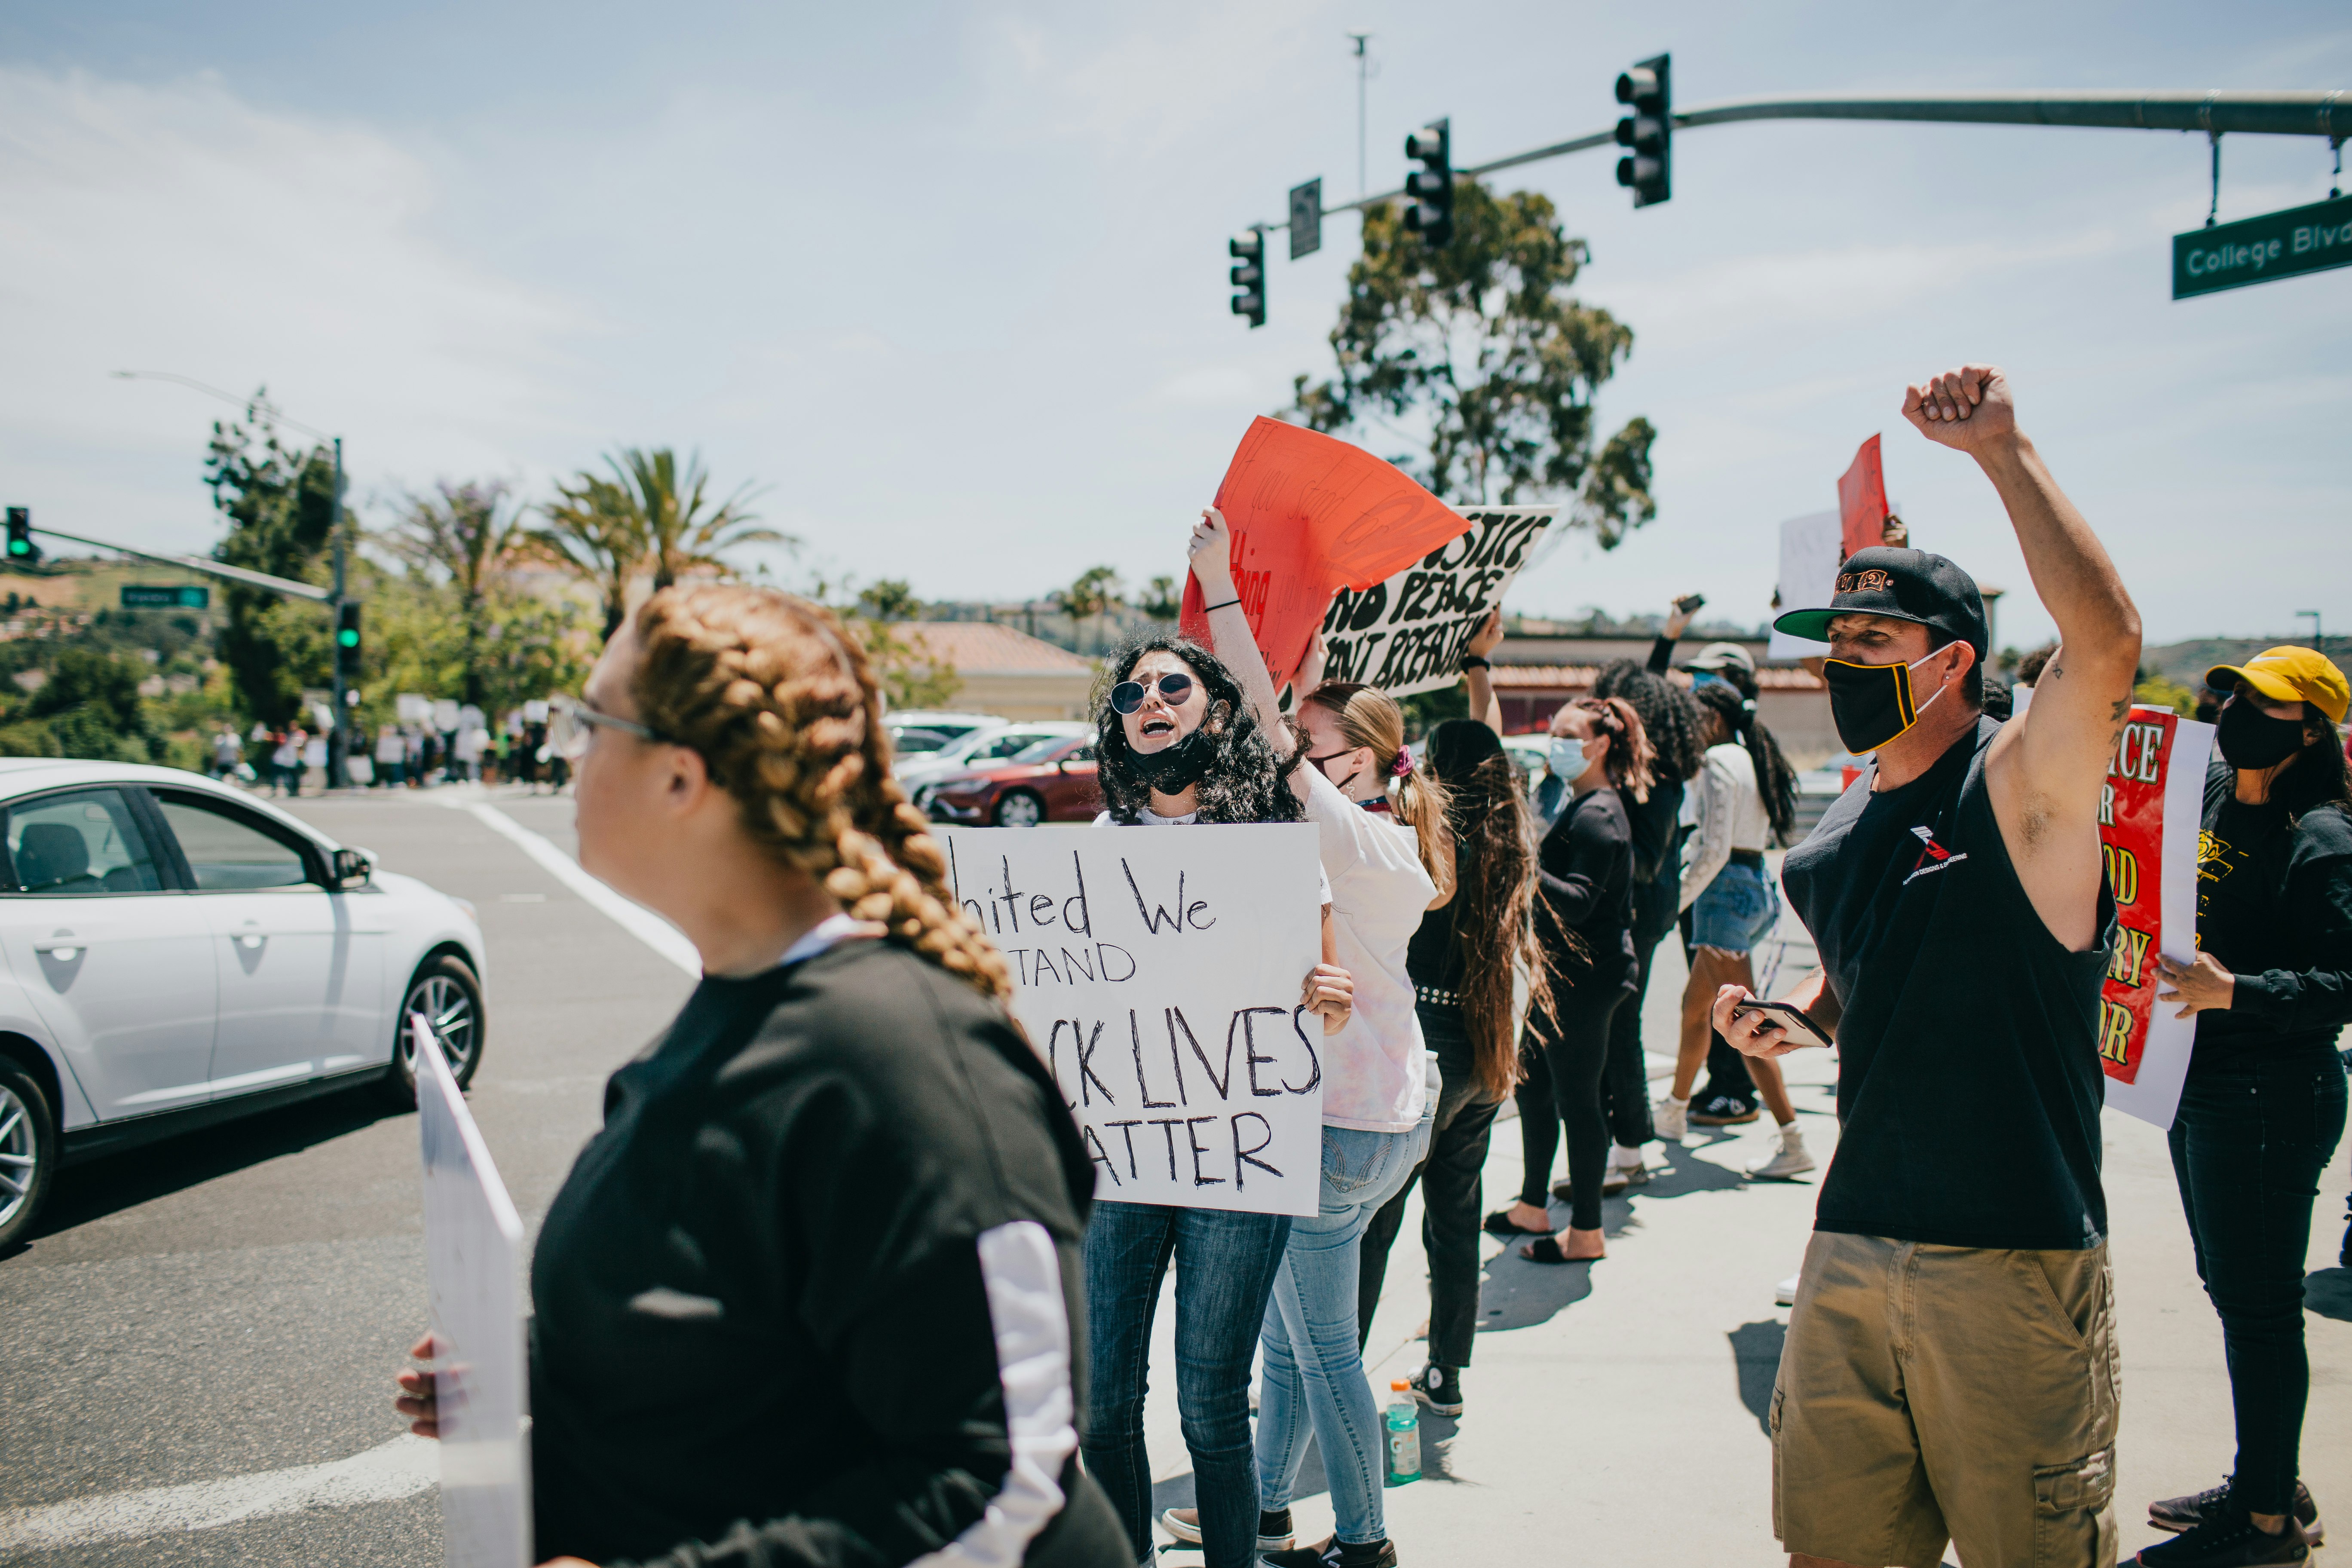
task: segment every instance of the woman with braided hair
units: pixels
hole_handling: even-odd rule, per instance
[[[1076,1285],[1093,1172],[1055,1085],[1005,1010],[1007,967],[944,889],[940,852],[892,780],[880,701],[867,664],[828,612],[770,589],[711,585],[657,592],[606,646],[581,701],[560,706],[550,746],[576,763],[580,861],[598,878],[675,921],[701,953],[705,975],[670,1027],[608,1081],[604,1121],[552,1201],[534,1251],[530,1356],[536,1552],[562,1563],[773,1565],[958,1563],[1108,1567],[1134,1561],[1115,1513],[1078,1462],[1075,1412],[1086,1394]],[[424,1436],[439,1435],[434,1373],[406,1371],[397,1406]]]

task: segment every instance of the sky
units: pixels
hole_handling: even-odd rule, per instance
[[[2041,89],[2352,88],[2352,12],[2322,4],[2024,5],[1382,4],[642,5],[393,0],[371,5],[41,2],[0,9],[0,490],[44,523],[165,551],[206,551],[220,534],[200,473],[215,404],[185,388],[109,374],[162,370],[242,393],[262,384],[292,418],[344,434],[354,500],[372,522],[436,479],[503,479],[530,498],[620,444],[700,449],[722,490],[751,483],[762,519],[804,542],[778,573],[906,579],[927,598],[1024,598],[1107,563],[1133,584],[1181,570],[1183,538],[1253,416],[1282,408],[1297,374],[1325,376],[1357,223],[1334,217],[1320,255],[1270,265],[1268,324],[1255,331],[1229,313],[1224,239],[1318,174],[1330,201],[1357,194],[1357,74],[1347,33],[1372,33],[1367,142],[1373,190],[1400,183],[1407,132],[1444,114],[1465,165],[1610,126],[1618,70],[1671,49],[1678,107],[1758,94]],[[1859,441],[1884,431],[1888,487],[1920,543],[2005,589],[1998,640],[2029,647],[2050,630],[1995,496],[1967,458],[1929,447],[1895,412],[1906,383],[1968,360],[2004,365],[2042,454],[2121,563],[2152,643],[2200,636],[2352,630],[2352,268],[2172,303],[2168,237],[2202,222],[2210,193],[2203,139],[2168,132],[1780,121],[1679,132],[1672,201],[1635,212],[1601,152],[1519,167],[1497,182],[1548,194],[1592,257],[1577,291],[1633,327],[1633,352],[1598,399],[1601,427],[1653,421],[1658,518],[1612,552],[1573,540],[1516,587],[1511,607],[1534,615],[1652,613],[1687,590],[1743,625],[1766,617],[1781,520],[1826,508]],[[2331,165],[2324,140],[2241,135],[2223,142],[2223,220],[2324,199]]]

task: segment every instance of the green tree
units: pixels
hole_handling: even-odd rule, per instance
[[[857,593],[857,605],[866,616],[876,621],[892,622],[919,619],[923,605],[905,580],[883,579],[869,584]]]
[[[1092,617],[1097,619],[1097,652],[1101,647],[1106,637],[1101,620],[1121,599],[1122,584],[1114,568],[1100,564],[1081,574],[1068,587],[1052,591],[1047,598],[1075,623]]]
[[[604,619],[603,638],[608,642],[626,616],[628,587],[643,567],[648,550],[643,515],[628,486],[585,472],[557,487],[557,500],[539,509],[546,525],[530,531],[523,541],[526,551],[590,584],[601,598]]]
[[[1181,613],[1181,591],[1176,578],[1163,574],[1150,579],[1147,596],[1139,602],[1138,607],[1153,619],[1163,621],[1175,620]]]
[[[377,538],[380,545],[412,572],[446,583],[451,590],[462,646],[463,670],[458,695],[467,703],[487,704],[489,685],[483,666],[485,640],[493,634],[491,605],[521,552],[525,531],[520,510],[509,506],[506,487],[497,482],[454,484],[442,480],[433,496],[408,495],[394,527]]]
[[[323,447],[302,452],[283,445],[268,416],[263,392],[258,389],[243,422],[214,423],[205,479],[229,530],[213,552],[223,563],[324,586],[328,579],[325,561],[334,507],[332,458]],[[329,684],[330,638],[324,613],[315,603],[287,600],[261,589],[231,584],[226,587],[226,623],[220,634],[219,657],[229,668],[243,704],[253,716],[275,727],[295,720],[302,689]]]
[[[1371,430],[1416,443],[1419,449],[1391,458],[1444,500],[1470,503],[1574,499],[1571,525],[1591,529],[1605,549],[1654,518],[1650,455],[1655,431],[1636,416],[1604,442],[1596,442],[1593,398],[1632,349],[1633,331],[1604,310],[1581,304],[1570,292],[1588,253],[1584,241],[1568,237],[1549,197],[1527,191],[1498,196],[1474,181],[1456,177],[1454,238],[1440,251],[1406,228],[1394,204],[1365,211],[1361,257],[1349,269],[1348,297],[1331,337],[1338,374],[1318,384],[1299,375],[1287,416],[1320,431]]]
[[[681,466],[671,448],[625,448],[607,458],[638,511],[656,591],[670,586],[686,572],[699,567],[730,570],[724,553],[745,545],[765,543],[796,547],[799,541],[778,531],[756,525],[756,515],[748,510],[749,486],[741,488],[721,503],[708,500],[709,477],[697,454]]]

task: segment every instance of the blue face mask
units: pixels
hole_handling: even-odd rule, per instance
[[[1565,783],[1571,783],[1586,772],[1587,764],[1583,742],[1576,737],[1553,737],[1549,742],[1548,760],[1551,772]]]

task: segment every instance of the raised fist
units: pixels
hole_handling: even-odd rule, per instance
[[[1990,365],[1964,365],[1907,388],[1901,410],[1904,416],[1927,438],[1958,450],[1974,452],[2013,435],[2017,429],[2012,395],[2003,371]]]

